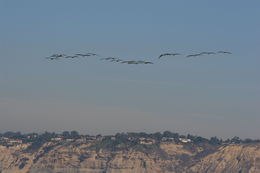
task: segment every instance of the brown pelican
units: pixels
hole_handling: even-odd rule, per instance
[[[86,55],[93,56],[99,56],[97,54],[93,53],[89,53]]]
[[[140,60],[137,61],[131,60],[127,61],[123,61],[120,63],[125,64],[137,64],[135,65],[140,64],[154,64],[152,62]]]
[[[109,62],[119,62],[124,61],[118,58],[114,58],[116,59],[113,59]]]
[[[108,57],[106,58],[102,58],[99,60],[105,60],[111,62],[122,62],[123,60],[119,58],[113,57]]]
[[[60,58],[58,57],[46,57],[46,59],[54,60],[58,60]]]
[[[113,57],[109,57],[105,58],[101,58],[100,60],[111,60],[112,58]]]
[[[72,59],[77,57],[79,56],[74,55],[76,56],[67,56],[64,58],[72,58]]]
[[[165,53],[160,55],[159,55],[158,59],[159,57],[159,59],[164,56],[172,56],[181,55],[178,53]]]
[[[77,56],[87,56],[89,55],[81,54],[74,54]]]
[[[74,54],[77,56],[83,56],[81,57],[90,56],[99,56],[97,54],[93,53],[88,53],[86,54]]]
[[[64,54],[54,54],[49,57],[58,57],[56,58],[60,57],[67,56]]]
[[[54,60],[58,60],[60,57],[67,56],[63,54],[54,54],[48,57],[45,58],[47,59]]]
[[[209,55],[213,54],[217,54],[214,52],[202,52],[200,53],[201,55],[205,54]]]
[[[192,54],[185,56],[187,57],[191,57],[202,56],[202,54],[200,53],[198,54]]]
[[[225,51],[218,51],[217,53],[229,54],[233,54],[231,52]]]
[[[138,64],[138,62],[136,61],[131,60],[129,61],[123,61],[120,63],[125,64],[125,63],[128,64]]]
[[[152,62],[140,60],[136,62],[139,64],[154,64]]]

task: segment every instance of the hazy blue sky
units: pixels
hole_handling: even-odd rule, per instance
[[[260,0],[222,0],[214,1],[198,0],[194,1],[180,0],[159,1],[155,0],[138,0],[124,1],[120,0],[98,1],[46,0],[42,1],[28,0],[0,0],[0,133],[9,130],[27,132],[33,132],[73,130],[93,134],[99,133],[106,134],[129,131],[144,131],[149,132],[169,130],[185,134],[190,133],[207,137],[211,136],[230,137],[234,136],[260,138],[260,55]],[[116,56],[128,59],[143,59],[156,62],[154,65],[128,65],[104,62],[95,57],[71,60],[49,61],[44,58],[54,53],[63,53],[68,54],[93,52],[106,56]],[[202,51],[217,51],[224,50],[232,51],[233,55],[214,55],[188,59],[183,57],[168,57],[160,61],[155,57],[164,52],[178,52],[185,55]]]

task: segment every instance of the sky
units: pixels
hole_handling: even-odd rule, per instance
[[[62,0],[47,0],[43,1],[27,0],[0,0],[0,133],[7,131],[34,132],[76,130],[85,134],[113,134],[119,132],[153,132],[169,130],[177,133],[198,135],[206,137],[217,136],[223,138],[229,138],[236,136],[243,138],[260,138],[260,77],[260,61],[259,57],[260,39],[260,0],[228,0],[209,1],[203,0],[190,1],[184,0],[134,0],[128,1],[112,0],[108,1]],[[154,65],[129,65],[100,61],[98,57],[52,61],[44,58],[56,53],[72,54],[93,52],[105,57],[112,56],[121,57],[127,59],[142,59],[154,62]],[[231,55],[215,55],[192,58],[185,58],[186,55],[203,51],[218,51],[221,50],[232,51]],[[178,52],[184,56],[169,57],[158,60],[158,55],[165,52]]]

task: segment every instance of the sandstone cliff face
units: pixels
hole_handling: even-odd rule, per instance
[[[210,173],[214,172],[219,173],[248,173],[260,173],[260,144],[232,144],[224,146],[213,146],[189,144],[161,143],[156,150],[141,150],[134,148],[129,148],[122,150],[103,150],[105,149],[96,150],[89,147],[92,144],[84,143],[78,143],[74,142],[66,143],[58,143],[47,142],[40,149],[34,152],[25,152],[28,145],[21,145],[8,148],[0,145],[0,172],[3,173],[106,173],[172,173],[176,172],[191,173]]]
[[[192,167],[191,166],[191,170],[195,172],[206,172],[227,173],[238,173],[236,172],[245,173],[256,173],[260,172],[260,145],[254,145],[250,144],[252,145],[231,145],[219,148],[218,152],[213,153],[202,159],[203,160]]]

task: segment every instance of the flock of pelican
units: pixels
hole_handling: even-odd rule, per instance
[[[80,53],[72,55],[60,54],[54,54],[48,57],[46,57],[46,59],[53,60],[58,60],[61,58],[69,59],[70,58],[72,59],[82,57],[90,57],[95,56],[100,57],[98,54],[94,53],[89,53],[81,54],[83,53]],[[100,60],[108,61],[111,62],[115,62],[123,64],[154,64],[154,63],[150,61],[138,60],[124,60],[120,58],[116,57],[108,57],[104,58],[100,58]],[[194,54],[190,54],[184,57],[187,57],[185,58],[196,57],[206,55],[223,54],[232,54],[231,52],[227,51],[216,51],[218,52],[204,51],[206,52],[202,52]],[[177,53],[164,53],[162,54],[161,54],[156,58],[161,59],[162,57],[171,56],[179,56],[183,54]]]

